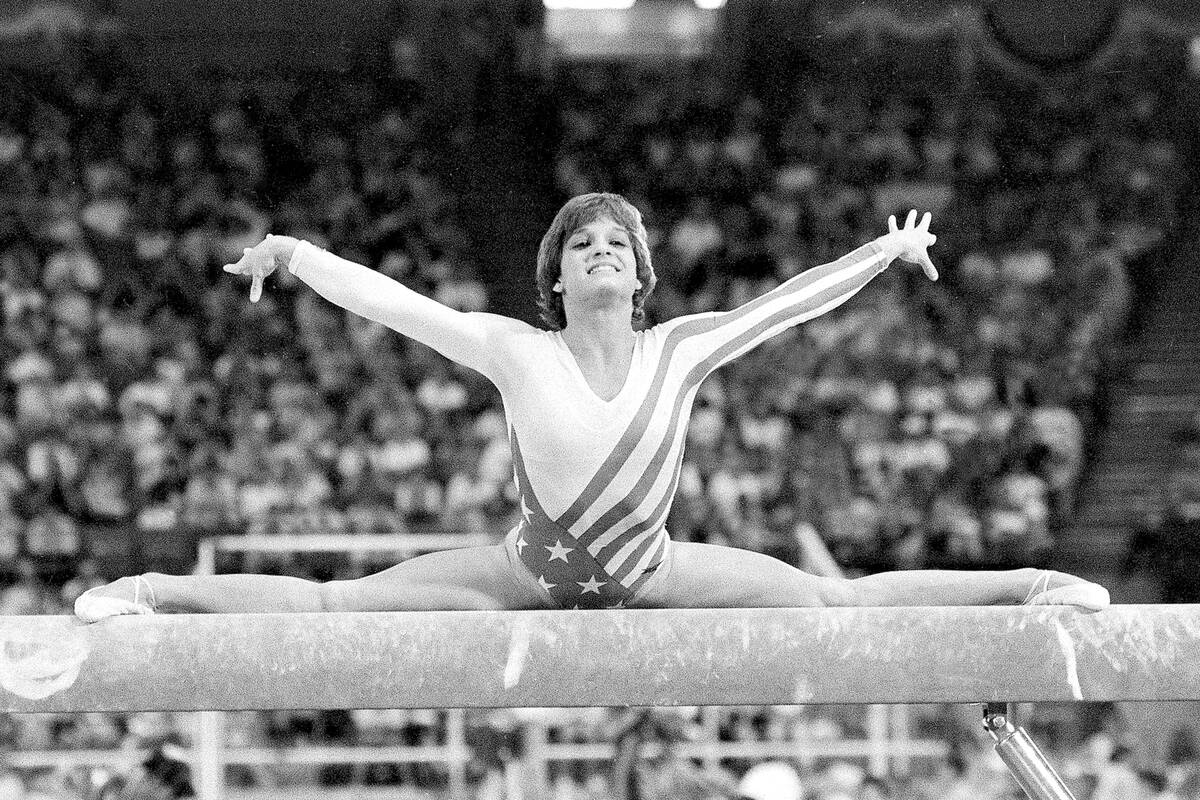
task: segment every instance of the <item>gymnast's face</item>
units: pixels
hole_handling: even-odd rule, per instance
[[[607,217],[601,217],[569,233],[564,243],[560,264],[560,278],[556,290],[561,291],[565,299],[581,300],[590,297],[619,297],[632,302],[632,296],[638,287],[636,259],[630,234],[622,225]]]

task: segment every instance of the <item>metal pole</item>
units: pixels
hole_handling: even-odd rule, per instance
[[[906,778],[911,772],[912,748],[911,744],[910,705],[889,705],[890,729],[890,735],[892,754],[892,773]]]
[[[1009,769],[1020,786],[1031,800],[1076,800],[1058,776],[1037,746],[1023,729],[1012,724],[1012,705],[1001,703],[987,703],[984,708],[984,726],[996,741],[995,750]]]
[[[448,770],[448,787],[452,798],[467,797],[467,784],[466,767],[471,755],[466,743],[465,711],[461,709],[449,709],[446,713],[446,740],[445,745]]]
[[[225,800],[225,717],[223,712],[211,711],[195,712],[196,728],[196,750],[197,782],[196,789],[199,800]],[[212,539],[204,539],[198,543],[197,563],[194,574],[203,576],[215,574],[216,563],[216,547]]]
[[[194,755],[197,776],[196,789],[198,800],[225,800],[225,739],[224,716],[222,712],[203,711],[195,713],[196,727],[196,737]]]
[[[867,707],[867,730],[870,754],[868,758],[868,773],[874,777],[883,778],[887,776],[889,769],[890,746],[891,742],[888,735],[888,706],[880,704],[874,704]]]

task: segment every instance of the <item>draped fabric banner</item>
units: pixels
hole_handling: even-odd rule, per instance
[[[887,48],[955,43],[968,60],[983,57],[1031,78],[1057,71],[1101,64],[1151,40],[1183,44],[1200,25],[1200,7],[1172,0],[1069,0],[1052,4],[1033,0],[978,0],[960,3],[932,0],[913,6],[895,2],[760,0],[731,0],[724,12],[725,41],[742,54],[746,69],[771,69],[770,62],[803,60],[806,52],[819,63],[833,49],[852,43],[860,64],[886,52]],[[133,42],[153,42],[175,52],[201,39],[213,58],[243,56],[255,64],[311,59],[313,68],[342,68],[381,34],[381,23],[399,8],[412,18],[416,32],[431,30],[434,5],[367,0],[347,15],[338,6],[314,1],[281,5],[253,3],[248,0],[217,0],[217,5],[155,0],[117,0],[98,15],[87,0],[0,0],[0,49],[6,62],[49,61],[70,41],[122,29]],[[638,0],[641,4],[673,19],[663,8],[696,11],[692,0]],[[524,0],[504,0],[502,18],[529,4]],[[935,52],[926,65],[942,67]]]
[[[47,1],[43,2],[6,2],[0,5],[0,41],[9,42],[24,39],[38,38],[51,42],[80,35],[88,29],[91,15],[85,7],[76,3]]]
[[[84,2],[77,3],[55,0],[32,2],[28,0],[0,0],[0,64],[16,66],[40,66],[57,61],[72,43],[88,37],[100,30],[94,15]]]
[[[970,59],[982,58],[1030,78],[1056,71],[1099,67],[1153,41],[1170,46],[1178,45],[1180,55],[1197,21],[1180,17],[1178,8],[1170,15],[1150,5],[1126,3],[1116,0],[1079,0],[1050,4],[1034,0],[990,0],[976,3],[923,4],[921,14],[896,11],[894,4],[849,5],[837,2],[815,2],[809,7],[813,24],[832,45],[858,40],[868,51],[887,44],[923,46],[952,37]]]
[[[745,83],[766,99],[816,75],[849,75],[866,84],[886,80],[891,90],[920,89],[920,84],[940,86],[955,78],[971,74],[978,65],[1002,71],[1020,83],[1036,82],[1089,71],[1101,71],[1149,56],[1176,59],[1183,65],[1193,31],[1200,31],[1200,8],[1180,3],[1075,0],[1065,3],[1046,3],[1035,0],[975,0],[971,2],[928,0],[919,4],[849,0],[815,0],[807,4],[769,0],[730,1],[724,22],[725,52],[734,58]]]

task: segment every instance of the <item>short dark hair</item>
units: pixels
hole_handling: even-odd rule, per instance
[[[609,218],[624,228],[630,236],[636,263],[636,277],[642,286],[633,293],[633,308],[631,324],[643,322],[645,316],[644,305],[655,285],[656,279],[647,242],[647,234],[640,212],[630,202],[620,195],[612,193],[590,193],[570,198],[558,212],[541,241],[538,253],[535,277],[538,294],[538,306],[541,320],[553,330],[562,330],[567,324],[565,309],[561,295],[552,288],[561,276],[562,249],[568,236],[580,228],[598,219]]]

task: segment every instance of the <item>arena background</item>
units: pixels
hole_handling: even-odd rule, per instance
[[[1200,601],[1200,331],[1194,231],[1200,12],[1191,2],[801,2],[733,0],[718,9],[675,0],[639,0],[627,8],[581,9],[529,2],[33,3],[0,1],[0,248],[4,379],[0,402],[0,614],[65,613],[83,588],[137,570],[190,571],[210,537],[385,534],[500,536],[514,511],[498,404],[490,387],[424,349],[332,312],[280,275],[256,307],[219,267],[268,229],[307,237],[454,304],[536,320],[531,272],[537,240],[563,197],[585,190],[621,190],[646,212],[661,281],[651,318],[728,307],[880,233],[886,215],[912,206],[933,209],[943,280],[931,287],[894,270],[845,307],[729,366],[703,388],[670,529],[675,537],[755,548],[817,570],[832,562],[853,573],[921,566],[1055,566],[1105,583],[1117,602]],[[871,763],[868,757],[709,758],[704,789],[680,762],[661,766],[643,796],[707,796],[800,797],[1013,797],[968,709],[914,708],[889,744],[899,754],[914,740],[942,743],[930,754]],[[191,720],[142,714],[84,718],[6,717],[0,735],[3,797],[150,797],[182,794]],[[1197,797],[1196,708],[1175,706],[1037,708],[1030,725],[1081,798]],[[228,746],[430,744],[448,736],[444,713],[231,715]],[[448,796],[444,765],[270,764],[229,769],[230,795]],[[533,796],[513,742],[534,723],[555,742],[608,742],[626,719],[602,713],[553,717],[499,714],[467,720],[471,797]],[[860,710],[743,709],[640,720],[646,737],[720,742],[851,741],[872,736]],[[378,567],[394,554],[212,554],[213,567],[332,577]],[[554,765],[547,797],[614,797],[603,761]],[[778,777],[761,791],[743,776],[766,760],[799,774],[805,796]],[[125,756],[72,756],[109,747]]]

